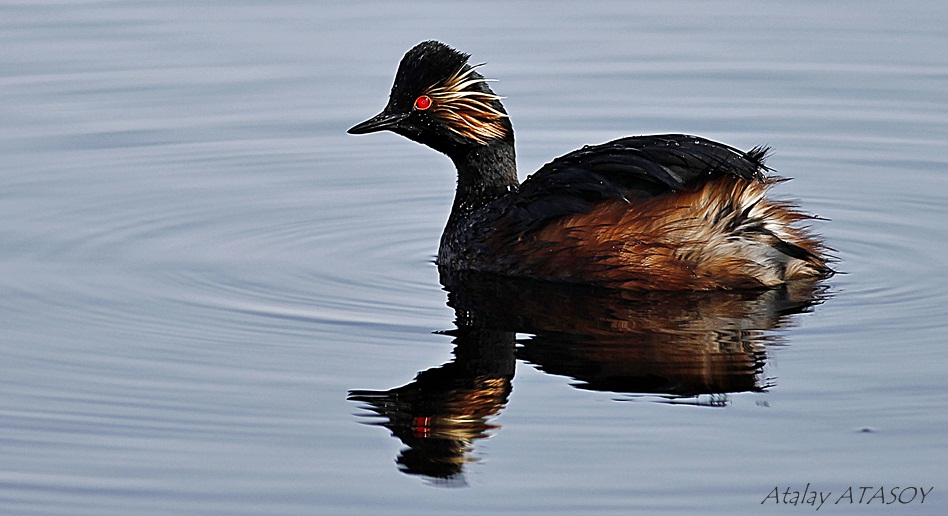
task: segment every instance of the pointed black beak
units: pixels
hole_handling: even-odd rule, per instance
[[[408,114],[400,114],[390,113],[386,111],[382,111],[381,113],[369,119],[350,128],[347,132],[350,134],[363,134],[392,129],[400,122],[406,118]]]

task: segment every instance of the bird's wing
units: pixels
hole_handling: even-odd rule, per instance
[[[521,234],[541,227],[552,219],[575,213],[586,213],[598,202],[609,199],[616,199],[631,203],[644,199],[699,186],[715,178],[728,175],[751,181],[764,181],[767,168],[763,162],[768,149],[759,147],[746,152],[696,136],[670,134],[628,137],[593,146],[587,146],[560,157],[545,165],[522,183],[517,192],[509,199],[504,219]]]

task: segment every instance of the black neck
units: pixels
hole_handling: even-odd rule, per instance
[[[486,144],[467,148],[451,156],[457,169],[458,177],[457,190],[451,215],[461,215],[486,204],[506,194],[520,184],[517,177],[513,137],[509,137]]]
[[[481,240],[484,235],[479,234],[491,226],[481,219],[485,217],[490,218],[492,210],[484,210],[490,203],[506,195],[518,186],[513,139],[512,134],[501,140],[496,140],[486,145],[470,146],[448,153],[457,167],[458,179],[457,188],[453,206],[442,237],[438,255],[439,266],[462,267],[472,256],[471,242]]]

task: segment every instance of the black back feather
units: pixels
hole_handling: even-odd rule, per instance
[[[587,146],[562,156],[547,164],[523,182],[512,198],[504,216],[511,225],[525,232],[540,228],[552,219],[575,213],[586,213],[598,202],[609,199],[633,202],[702,185],[715,178],[728,175],[751,181],[764,181],[766,148],[758,147],[746,152],[696,136],[670,134],[628,137],[593,146]]]

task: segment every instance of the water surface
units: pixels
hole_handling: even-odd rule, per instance
[[[11,3],[0,7],[0,349],[0,508],[7,514],[154,514],[471,513],[783,513],[791,508],[767,498],[773,488],[833,492],[820,512],[934,514],[948,508],[946,367],[948,178],[945,155],[948,69],[948,10],[940,1],[887,4],[795,2],[770,7],[751,2],[472,4],[457,2],[384,3],[184,2]],[[344,130],[381,109],[403,51],[430,37],[466,50],[496,82],[517,131],[520,177],[573,148],[631,134],[686,131],[743,148],[772,144],[771,166],[793,179],[775,191],[825,218],[816,227],[837,251],[840,274],[813,290],[790,289],[750,295],[630,296],[463,278],[447,293],[432,260],[453,192],[453,171],[447,159],[395,135],[348,136]],[[933,487],[925,501],[882,507],[891,487]],[[834,503],[849,487],[885,488],[885,500]]]

